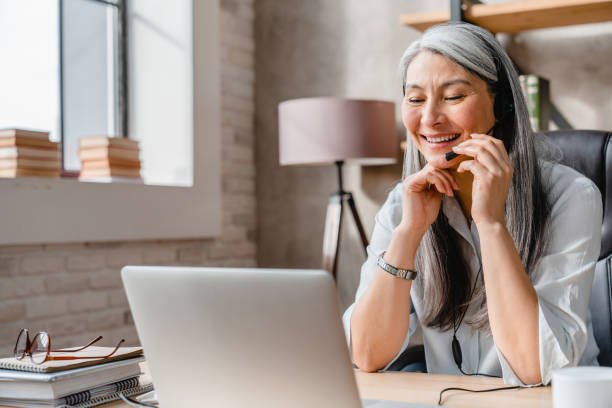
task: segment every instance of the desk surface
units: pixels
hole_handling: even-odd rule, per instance
[[[361,398],[396,400],[433,405],[437,404],[439,393],[443,388],[456,387],[472,389],[482,389],[504,387],[503,380],[492,378],[397,372],[375,373],[355,372]],[[444,406],[456,408],[482,408],[486,407],[505,408],[515,407],[528,408],[552,408],[552,396],[550,387],[538,387],[494,392],[490,393],[471,393],[460,391],[446,391],[442,402]],[[121,401],[104,405],[104,408],[124,408],[129,406]]]

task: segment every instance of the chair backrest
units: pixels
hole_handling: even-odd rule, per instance
[[[601,365],[612,366],[612,204],[612,132],[584,130],[563,130],[557,131],[542,132],[556,145],[562,150],[564,156],[561,163],[571,167],[588,177],[596,184],[602,194],[603,203],[602,241],[600,254],[596,267],[590,304],[595,339],[600,349],[598,360]]]

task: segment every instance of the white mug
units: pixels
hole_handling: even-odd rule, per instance
[[[576,408],[580,407],[599,408],[608,408],[612,407],[612,367],[582,366],[559,369],[553,372],[552,379],[553,408]]]

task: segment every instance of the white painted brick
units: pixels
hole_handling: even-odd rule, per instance
[[[17,259],[14,257],[6,257],[2,256],[4,257],[0,257],[0,277],[7,277],[16,274],[17,266]]]
[[[200,248],[178,248],[178,261],[182,263],[187,263],[195,265],[201,261],[204,250]]]
[[[4,278],[0,278],[0,300],[3,299],[29,297],[43,294],[45,290],[44,278],[39,276],[14,276],[16,277]]]
[[[144,251],[143,258],[145,264],[150,265],[155,265],[170,264],[176,262],[177,256],[177,249],[174,247],[161,247],[149,248]]]
[[[246,242],[242,242],[244,243],[239,243],[232,245],[231,254],[236,257],[256,256],[257,251],[255,243]]]
[[[208,260],[216,260],[226,258],[231,255],[231,246],[227,244],[216,244],[211,246],[208,250]]]
[[[67,270],[71,272],[85,272],[97,270],[102,269],[105,265],[106,261],[103,253],[86,253],[82,254],[72,255],[67,258]]]
[[[222,106],[226,111],[230,111],[249,115],[253,115],[255,110],[255,105],[253,100],[248,99],[241,97],[237,97],[229,95],[222,96]]]
[[[17,339],[18,334],[23,326],[23,322],[9,322],[7,323],[2,323],[0,333],[0,344],[5,345],[11,345],[11,350],[10,348],[11,353],[5,354],[0,355],[0,357],[4,357],[12,355],[13,348]]]
[[[26,256],[21,259],[20,272],[24,274],[33,274],[56,273],[64,271],[64,257],[53,255],[33,255],[31,256]]]
[[[223,185],[225,191],[232,193],[232,192],[243,193],[255,193],[255,181],[252,179],[242,178],[238,178],[234,177],[230,178],[229,177],[224,180]]]
[[[225,146],[222,148],[223,152],[223,158],[228,160],[232,160],[238,163],[246,164],[250,164],[254,162],[254,152],[251,148],[240,145],[235,145],[231,146]]]
[[[44,245],[10,245],[8,246],[0,246],[0,254],[4,255],[6,254],[15,256],[16,255],[32,255],[36,253],[40,253],[40,251],[44,250]]]
[[[127,298],[124,289],[119,289],[117,290],[110,290],[107,292],[108,298],[108,302],[109,306],[114,307],[118,307],[129,306]]]
[[[127,265],[137,265],[142,264],[143,260],[141,252],[139,249],[121,249],[119,250],[111,251],[106,253],[106,265],[110,267],[114,267],[121,268]]]
[[[50,335],[53,347],[55,347],[54,338],[76,333],[81,333],[87,330],[87,315],[82,314],[80,315],[66,315],[54,318],[46,318],[38,320],[33,320],[28,323],[28,328],[31,332],[46,331]]]
[[[252,132],[254,129],[254,116],[247,113],[228,110],[227,109],[222,111],[222,126],[226,126],[240,129],[250,131]]]
[[[46,293],[50,294],[69,293],[78,292],[87,289],[89,280],[87,276],[68,274],[63,274],[61,275],[53,275],[45,277]]]
[[[229,53],[229,61],[234,64],[238,66],[253,69],[255,64],[255,58],[253,52],[249,51],[246,51],[238,49],[232,49]]]
[[[222,80],[235,80],[240,82],[244,84],[252,85],[255,81],[255,70],[247,68],[225,63],[226,64],[222,64],[222,70],[221,74]]]
[[[110,332],[108,338],[113,340],[114,344],[122,339],[126,339],[125,340],[124,346],[140,346],[141,343],[138,337],[135,327],[131,326],[127,326],[122,328],[114,329]]]
[[[255,197],[253,194],[233,193],[226,193],[223,198],[223,206],[232,213],[245,211],[246,210],[251,211],[255,211]]]
[[[119,269],[107,269],[100,271],[96,272],[89,275],[89,288],[96,290],[101,289],[113,289],[122,288],[122,283]]]
[[[224,177],[232,176],[236,176],[248,178],[255,178],[255,171],[256,173],[255,166],[251,163],[236,163],[224,162],[222,169],[222,173]]]
[[[230,225],[223,228],[221,239],[223,243],[239,242],[247,240],[247,230],[245,227],[235,226]]]
[[[237,17],[242,20],[246,20],[247,22],[252,23],[255,18],[255,13],[253,8],[252,5],[244,4],[240,4],[238,8]]]
[[[106,308],[108,305],[108,296],[107,292],[82,292],[84,293],[72,294],[67,300],[68,310],[73,313],[77,313],[100,310]]]
[[[9,322],[13,322],[21,320],[25,318],[26,314],[26,310],[24,301],[4,301],[0,303],[0,325]]]
[[[124,326],[125,322],[124,321],[125,309],[113,309],[95,313],[90,313],[88,317],[88,330],[94,332],[103,330],[111,328],[115,328]]]
[[[224,46],[229,49],[236,49],[245,51],[254,52],[255,50],[255,41],[253,37],[240,34],[233,32],[222,30],[221,37],[221,41]]]
[[[226,79],[222,81],[222,85],[221,87],[223,95],[231,95],[236,97],[245,98],[254,103],[254,85],[236,81]]]
[[[30,298],[26,300],[26,317],[29,319],[33,319],[47,317],[52,317],[65,315],[68,310],[66,297],[62,295],[57,295],[55,296],[46,296]]]

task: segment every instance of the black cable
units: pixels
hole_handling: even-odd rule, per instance
[[[504,390],[517,389],[521,388],[521,386],[512,386],[508,387],[501,387],[489,389],[479,390],[473,390],[455,387],[451,387],[443,389],[440,393],[439,396],[438,405],[440,406],[442,402],[443,393],[451,390],[462,391],[477,393],[491,392]]]
[[[463,375],[470,376],[481,376],[493,378],[501,378],[501,377],[484,373],[466,373],[462,368],[462,353],[460,345],[458,340],[456,336],[458,330],[466,314],[469,307],[469,302],[462,314],[461,318],[457,324],[456,319],[453,322],[453,338],[451,346],[453,357],[456,364],[459,370]],[[470,294],[469,301],[471,301],[473,297],[478,281],[482,268],[482,262],[475,278],[475,281]]]

